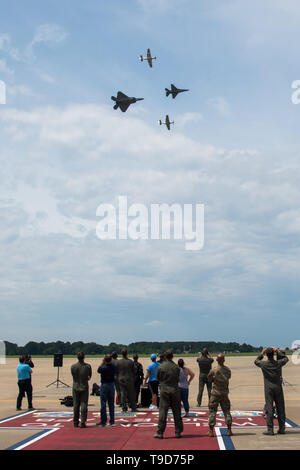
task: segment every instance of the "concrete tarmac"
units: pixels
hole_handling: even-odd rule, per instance
[[[260,369],[254,365],[255,356],[241,356],[237,357],[227,357],[225,364],[232,370],[232,378],[230,382],[230,397],[232,410],[258,410],[263,409],[264,403],[263,377]],[[32,378],[33,390],[33,405],[36,409],[65,411],[70,409],[61,405],[59,399],[72,393],[71,388],[46,386],[57,379],[57,368],[53,368],[53,358],[33,358],[34,366]],[[236,449],[241,450],[256,450],[260,449],[271,450],[295,450],[300,448],[300,428],[288,428],[286,435],[263,436],[264,429],[242,429],[234,430],[233,442]],[[16,412],[16,399],[18,392],[16,369],[18,362],[18,358],[7,358],[6,365],[0,365],[0,420],[22,412]],[[289,363],[283,368],[284,390],[287,417],[300,426],[300,365],[293,364],[290,357]],[[0,449],[6,449],[12,445],[36,433],[36,431],[22,430],[12,430],[0,429]],[[186,365],[195,373],[195,377],[190,386],[189,401],[191,408],[197,408],[199,368],[196,361],[197,357],[183,357]],[[73,385],[70,370],[71,365],[76,362],[76,358],[64,358],[63,366],[60,370],[60,380],[66,384]],[[90,390],[94,382],[99,383],[98,366],[102,363],[101,358],[87,357],[85,361],[92,365],[93,375],[90,382]],[[89,410],[99,410],[99,397],[89,397]],[[203,395],[202,409],[207,408],[208,400],[206,389]],[[145,369],[150,362],[150,358],[141,358],[140,361]],[[22,406],[24,412],[27,408],[27,401],[25,397]]]

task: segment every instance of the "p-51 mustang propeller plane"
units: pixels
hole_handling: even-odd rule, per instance
[[[152,57],[151,54],[151,52],[149,48],[147,50],[147,55],[148,56],[144,57],[141,55],[140,54],[139,58],[142,63],[145,60],[147,60],[150,67],[152,68],[152,60],[156,60],[157,58],[156,56]]]
[[[175,121],[170,122],[169,117],[170,116],[166,115],[165,122],[162,122],[160,119],[158,122],[161,126],[162,124],[166,125],[167,129],[170,130],[170,125],[175,123],[173,122]]]

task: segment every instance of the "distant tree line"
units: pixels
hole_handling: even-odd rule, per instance
[[[129,354],[137,353],[142,354],[161,353],[169,349],[175,354],[185,354],[183,353],[197,354],[204,348],[208,348],[209,351],[214,353],[225,352],[238,352],[242,353],[255,352],[262,349],[262,347],[255,347],[245,343],[241,344],[234,342],[230,342],[226,343],[209,341],[193,342],[180,341],[170,342],[135,342],[128,345],[113,343],[106,345],[101,345],[94,342],[85,343],[80,341],[71,343],[59,341],[46,343],[30,341],[24,346],[19,346],[11,342],[5,341],[7,355],[14,355],[29,354],[33,356],[42,355],[52,355],[55,353],[60,352],[66,355],[76,355],[78,351],[82,351],[88,355],[102,355],[115,351],[120,354],[122,348],[127,348]]]

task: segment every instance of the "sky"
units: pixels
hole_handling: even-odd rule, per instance
[[[1,339],[24,345],[27,341],[94,341],[100,344],[146,341],[233,341],[260,346],[288,346],[299,337],[300,288],[300,235],[299,142],[300,106],[292,102],[292,83],[300,78],[298,36],[300,25],[300,6],[297,0],[119,0],[2,1],[0,19],[0,79],[6,88],[6,104],[0,104],[0,303]],[[116,205],[120,195],[126,196],[130,204],[203,204],[205,241],[202,250],[186,251],[183,240],[100,240],[96,235],[98,205],[106,203]],[[126,113],[114,109],[111,99],[119,90],[128,95],[145,99],[130,106]],[[173,99],[165,96],[165,89],[172,84],[191,90]],[[147,48],[157,57],[151,68],[138,57],[146,54]],[[170,132],[158,123],[167,113],[174,122]]]

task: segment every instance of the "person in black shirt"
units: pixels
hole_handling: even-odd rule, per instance
[[[26,354],[24,357],[25,359],[25,364],[29,365],[30,368],[34,368],[34,363],[32,362],[32,358],[31,356]]]
[[[115,377],[115,390],[117,397],[117,401],[116,401],[120,406],[121,400],[120,386],[117,374]],[[116,367],[116,371],[117,371],[118,357],[118,355],[116,351],[115,351],[111,353],[112,360],[112,364]]]
[[[112,426],[114,425],[114,410],[115,384],[116,367],[112,362],[112,358],[110,354],[105,355],[103,364],[98,368],[98,372],[101,376],[100,398],[101,404],[101,421],[97,424],[106,427],[107,421],[106,405],[108,402],[110,420],[109,425]]]
[[[136,403],[138,406],[138,401],[140,390],[140,388],[143,383],[144,375],[143,368],[142,364],[138,362],[138,355],[136,354],[135,353],[133,357],[134,363],[134,372],[135,376],[134,380],[136,396]]]
[[[25,360],[24,361],[25,364],[29,365],[29,366],[32,370],[34,367],[34,363],[32,361],[32,357],[30,355],[26,354],[24,357]],[[30,374],[30,383],[32,387],[32,377]]]
[[[208,375],[210,371],[214,360],[210,355],[207,349],[208,348],[203,348],[201,356],[197,360],[199,367],[199,389],[197,398],[197,402],[199,407],[201,406],[203,392],[206,384],[208,395],[209,400],[210,398],[212,388],[212,384],[208,381]]]

